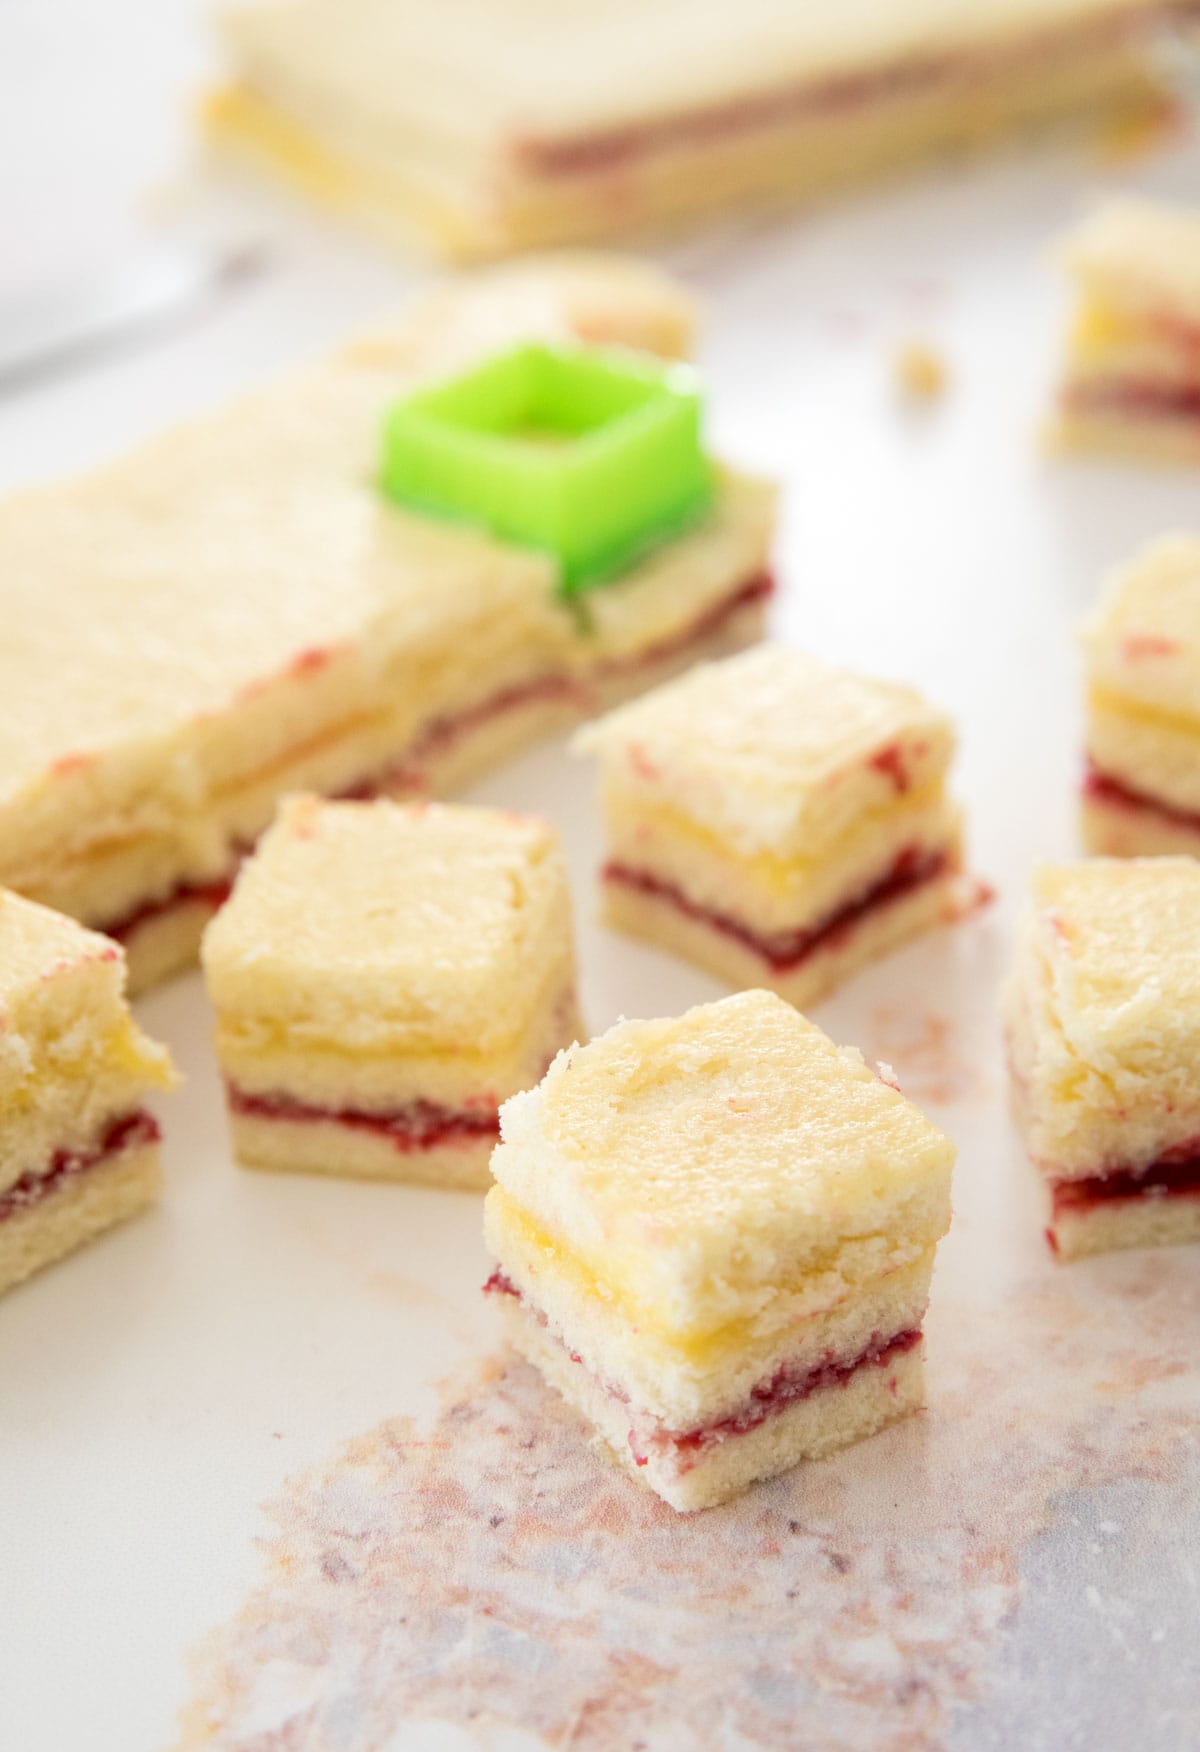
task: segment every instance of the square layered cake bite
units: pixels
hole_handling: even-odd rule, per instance
[[[1127,455],[1152,461],[1200,462],[1200,211],[1129,198],[1104,203],[1081,224],[1066,243],[1066,263],[1075,281],[1078,299],[1054,435],[1065,446]]]
[[[1110,583],[1084,634],[1087,675],[1087,762],[1082,801],[1082,834],[1088,851],[1116,856],[1180,853],[1200,856],[1200,538],[1177,536],[1158,541]]]
[[[502,1099],[537,1082],[555,1053],[579,1034],[571,908],[564,860],[556,832],[542,821],[484,809],[420,804],[336,802],[290,798],[237,880],[232,897],[206,931],[201,957],[217,1020],[217,1053],[226,1083],[234,1151],[245,1166],[472,1187],[486,1187]]]
[[[600,755],[609,858],[603,870],[604,917],[617,928],[665,946],[740,987],[767,986],[801,1007],[816,1001],[849,975],[914,935],[959,911],[963,898],[960,812],[945,790],[955,740],[948,720],[909,688],[843,672],[797,650],[766,645],[735,659],[702,667],[581,731],[575,746]]]
[[[1116,1248],[1200,1240],[1200,866],[1186,857],[1096,859],[1039,868],[1019,933],[1016,961],[1005,1004],[1014,1103],[1030,1155],[1046,1183],[1051,1211],[1047,1236],[1058,1256],[1069,1258]]]
[[[135,1025],[125,999],[125,959],[117,944],[57,913],[0,888],[0,1294],[107,1229],[151,1205],[161,1189],[158,1125],[143,1104],[148,1090],[170,1087],[174,1074],[166,1050],[150,1041]]]
[[[953,1145],[897,1090],[772,993],[751,990],[669,1020],[621,1023],[590,1044],[561,1053],[540,1086],[505,1103],[484,1232],[498,1268],[489,1283],[517,1345],[627,1467],[678,1511],[713,1505],[762,1479],[862,1438],[923,1403],[921,1328],[937,1242],[949,1226]]]

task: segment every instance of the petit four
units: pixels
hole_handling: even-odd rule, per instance
[[[158,1124],[143,1103],[149,1090],[169,1088],[175,1079],[168,1053],[137,1029],[126,1002],[124,957],[119,945],[40,905],[0,889],[0,1293],[153,1204],[162,1188]]]
[[[514,1342],[634,1476],[681,1512],[719,1503],[750,1485],[869,1435],[923,1404],[922,1323],[937,1243],[949,1225],[953,1145],[891,1085],[773,994],[756,990],[693,1009],[678,1019],[621,1023],[590,1044],[561,1053],[540,1086],[505,1103],[485,1214],[485,1238],[498,1266],[489,1284]]]

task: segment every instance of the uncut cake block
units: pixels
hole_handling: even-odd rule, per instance
[[[604,917],[611,925],[686,956],[736,986],[767,986],[804,1008],[867,963],[958,911],[962,897],[960,812],[945,791],[955,740],[948,720],[908,687],[857,677],[791,648],[764,646],[737,658],[699,668],[578,733],[576,747],[599,754],[609,854],[602,875]]]
[[[1162,90],[1149,51],[1171,8],[1161,0],[923,0],[740,0],[593,0],[587,5],[546,6],[537,0],[444,0],[437,6],[388,5],[378,0],[291,0],[269,6],[240,0],[222,15],[230,75],[204,106],[204,128],[223,158],[268,176],[398,245],[417,243],[452,258],[468,258],[643,229],[767,199],[816,197],[895,170],[932,153],[967,148],[1058,118],[1145,102]]]
[[[565,258],[469,276],[392,323],[358,336],[332,356],[162,437],[88,476],[0,501],[0,882],[118,938],[127,949],[132,987],[143,987],[193,960],[204,924],[227,895],[238,864],[288,792],[442,794],[525,744],[708,655],[738,648],[762,632],[773,497],[766,484],[717,468],[712,512],[701,524],[651,550],[589,599],[586,621],[562,597],[551,557],[390,503],[379,484],[385,414],[401,395],[523,341],[681,352],[691,336],[691,299],[652,268],[605,258]]]
[[[1200,208],[1185,209],[1134,197],[1101,204],[1067,240],[1064,259],[1076,285],[1077,303],[1053,435],[1063,447],[1099,451],[1151,461],[1200,463]]]
[[[1040,868],[1035,875],[1004,1005],[1014,1103],[1030,1156],[1046,1184],[1050,1208],[1047,1240],[1064,1260],[1111,1249],[1200,1240],[1200,865],[1187,857],[1097,859]]]
[[[70,919],[0,889],[0,1294],[154,1202],[161,1190],[159,1128],[143,1103],[149,1090],[170,1088],[175,1078],[168,1055],[135,1026],[124,995],[125,965],[119,946]]]
[[[1200,855],[1200,538],[1177,536],[1158,541],[1111,582],[1084,632],[1087,690],[1086,765],[1081,804],[1082,835],[1088,851],[1115,856],[1171,854]]]
[[[563,856],[556,832],[541,821],[483,809],[423,804],[331,802],[290,798],[237,879],[232,897],[206,931],[201,958],[217,1021],[217,1054],[226,1084],[234,1152],[244,1166],[484,1188],[502,1099],[537,1082],[556,1052],[579,1035],[570,899]]]
[[[593,1428],[625,1467],[679,1511],[720,1503],[752,1483],[868,1435],[923,1403],[921,1332],[936,1244],[948,1227],[954,1146],[896,1090],[772,993],[752,990],[662,1021],[622,1022],[589,1045],[561,1053],[540,1086],[505,1103],[485,1214],[485,1239],[498,1267],[489,1284],[516,1345]]]

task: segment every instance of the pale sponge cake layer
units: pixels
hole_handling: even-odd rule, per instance
[[[485,1183],[486,1151],[478,1148],[481,1123],[494,1144],[501,1100],[537,1081],[556,1052],[579,1034],[570,897],[561,845],[554,830],[541,821],[504,812],[420,803],[324,801],[302,796],[287,800],[205,936],[201,957],[217,1017],[217,1053],[229,1089],[234,1146],[250,1165],[436,1181],[441,1167],[453,1183]],[[463,1127],[472,1130],[470,1163],[462,1156]]]
[[[56,1153],[88,1155],[113,1122],[139,1109],[148,1090],[170,1088],[174,1077],[167,1051],[149,1040],[134,1024],[124,996],[125,964],[118,945],[41,906],[0,889],[0,1196],[24,1177],[48,1169]]]
[[[590,1045],[561,1053],[540,1086],[506,1103],[492,1171],[506,1196],[602,1284],[615,1313],[664,1336],[686,1341],[761,1312],[779,1290],[814,1272],[828,1273],[829,1300],[913,1262],[947,1230],[953,1145],[901,1095],[878,1077],[852,1049],[841,1049],[780,998],[753,990],[664,1021],[621,1023]]]
[[[1066,1261],[1114,1250],[1200,1243],[1200,1193],[1179,1196],[1100,1200],[1085,1209],[1055,1211],[1051,1231],[1055,1253]]]
[[[560,841],[548,823],[495,811],[426,803],[340,803],[299,796],[288,800],[236,882],[233,896],[206,933],[202,962],[217,1015],[248,1029],[260,1025],[272,1041],[284,1028],[293,1046],[337,1040],[346,1049],[404,1051],[507,1045],[514,1031],[528,1023],[551,968],[573,962],[570,899]]]

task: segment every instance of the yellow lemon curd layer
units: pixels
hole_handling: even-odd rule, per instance
[[[1162,707],[1099,687],[1090,690],[1088,700],[1089,708],[1092,713],[1110,713],[1133,722],[1171,732],[1200,738],[1200,714]]]
[[[789,894],[798,879],[815,869],[834,865],[848,857],[858,840],[873,831],[922,814],[938,802],[945,792],[942,777],[879,809],[857,818],[832,842],[821,847],[817,856],[786,856],[766,851],[747,856],[736,849],[719,833],[701,823],[679,807],[666,804],[647,805],[624,798],[610,813],[633,817],[708,854],[734,864],[770,892],[782,896]]]
[[[492,1228],[499,1230],[534,1272],[551,1272],[577,1297],[600,1302],[638,1332],[639,1338],[661,1347],[693,1366],[707,1367],[746,1348],[753,1341],[760,1323],[759,1312],[727,1320],[716,1326],[681,1328],[663,1308],[632,1290],[628,1281],[617,1284],[612,1260],[607,1260],[604,1278],[592,1263],[548,1234],[498,1185],[487,1195]],[[844,1247],[836,1246],[811,1263],[802,1284],[779,1285],[772,1293],[797,1300],[796,1314],[805,1317],[824,1315],[864,1286],[842,1274]],[[888,1240],[896,1255],[894,1270],[928,1263],[934,1246],[896,1236]],[[804,1288],[811,1289],[811,1300],[800,1296]]]
[[[1070,349],[1074,358],[1082,362],[1096,358],[1111,350],[1145,339],[1153,327],[1145,318],[1093,300],[1083,302],[1076,316],[1070,335]]]

